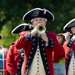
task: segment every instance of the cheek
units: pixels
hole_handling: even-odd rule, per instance
[[[38,23],[34,22],[31,24],[35,27],[37,24]]]
[[[71,29],[71,32],[75,32],[75,30]]]
[[[46,22],[42,22],[41,24],[46,25]]]
[[[36,27],[38,25],[36,24],[32,26]]]

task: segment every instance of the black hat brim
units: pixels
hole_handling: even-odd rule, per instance
[[[75,19],[73,19],[69,21],[63,28],[63,30],[69,30],[73,27],[75,27]]]
[[[3,37],[0,33],[0,39],[4,38]]]
[[[29,11],[23,16],[23,20],[30,20],[34,18],[40,17],[45,18],[50,21],[53,21],[54,19],[54,15],[49,11],[46,9],[36,8],[34,9],[33,9]]]
[[[23,31],[32,30],[33,28],[34,27],[30,24],[23,23],[19,25],[13,29],[11,33],[14,34],[18,34],[22,32]]]

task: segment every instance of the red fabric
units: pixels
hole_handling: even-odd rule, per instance
[[[47,57],[48,65],[50,73],[50,75],[54,75],[53,68],[52,54],[52,50],[53,51],[55,52],[55,56],[60,57],[58,56],[64,54],[64,49],[63,48],[58,42],[56,38],[56,34],[53,32],[47,32],[47,37],[53,39],[54,43],[54,47],[52,48],[45,46],[46,53]],[[24,75],[25,70],[27,61],[28,59],[29,53],[31,49],[32,45],[32,41],[28,42],[26,40],[25,35],[30,32],[23,32],[25,33],[21,36],[20,37],[16,42],[15,45],[17,49],[24,48],[25,49],[24,62],[22,68],[22,75]],[[58,58],[55,59],[58,60]]]
[[[75,42],[73,42],[71,46],[71,47],[75,52]]]
[[[63,47],[65,51],[65,62],[67,58],[68,60],[68,53],[70,48],[74,50],[75,52],[75,42],[72,43],[71,47],[69,47],[67,46],[68,42],[69,41],[65,41],[63,45]]]
[[[63,47],[65,51],[65,58],[67,59],[68,58],[68,54],[69,50],[70,49],[67,45],[68,42],[66,40],[63,45]]]
[[[15,75],[13,74],[17,73],[17,64],[19,60],[20,56],[20,54],[16,51],[18,51],[15,47],[14,43],[13,45],[11,45],[8,51],[6,61],[6,67],[7,71],[11,74],[9,75]]]
[[[64,52],[62,54],[56,55],[56,54],[53,50],[52,54],[52,58],[53,62],[58,62],[62,59],[65,58],[65,49]]]

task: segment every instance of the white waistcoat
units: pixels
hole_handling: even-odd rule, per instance
[[[69,75],[75,75],[75,61],[74,54],[73,52],[72,56],[69,67],[68,74]]]
[[[39,46],[36,51],[35,55],[33,59],[33,61],[30,68],[28,75],[42,75],[46,75],[44,67],[40,53],[39,48]],[[38,73],[39,74],[37,74],[37,73]]]

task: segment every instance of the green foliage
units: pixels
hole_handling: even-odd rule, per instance
[[[0,40],[0,43],[5,47],[9,47],[11,43],[15,41],[18,37],[18,35],[15,35],[11,34],[12,29],[21,23],[25,22],[27,21],[23,21],[22,18],[25,13],[29,10],[33,8],[39,7],[48,9],[49,10],[54,14],[55,18],[56,19],[52,22],[48,22],[47,25],[47,29],[50,31],[55,31],[57,33],[62,32],[66,32],[64,31],[63,30],[63,26],[69,21],[75,17],[75,0],[67,0],[69,1],[65,0],[42,0],[44,1],[40,0],[35,1],[37,0],[14,0],[16,1],[12,0],[1,0],[0,3],[0,32],[3,36],[3,38],[4,39]]]
[[[10,30],[11,28],[5,25],[4,25],[2,29],[1,34],[3,35],[3,39],[1,41],[0,39],[0,44],[1,44],[5,47],[9,47],[11,43],[15,41],[18,37],[20,35],[16,35],[16,36],[12,34],[11,34]]]

